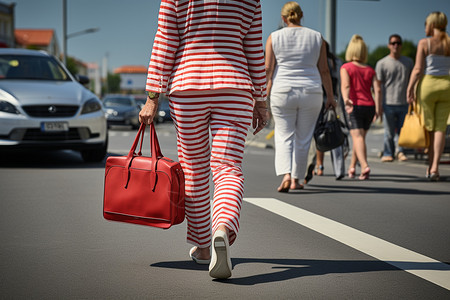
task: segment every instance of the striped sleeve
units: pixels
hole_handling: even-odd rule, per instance
[[[262,41],[262,16],[260,3],[258,0],[253,20],[249,30],[244,40],[244,50],[247,58],[249,71],[254,87],[253,96],[256,101],[263,101],[267,98],[266,85],[266,77],[264,55]]]
[[[197,90],[206,90],[230,88],[244,90],[251,90],[255,100],[260,101],[266,99],[266,79],[263,48],[262,43],[262,25],[261,8],[259,0],[241,0],[237,1],[221,0],[208,1],[174,0],[163,0],[161,4],[158,21],[158,29],[156,34],[148,71],[146,90],[161,93],[173,93],[178,91]]]
[[[147,77],[146,90],[164,94],[167,90],[168,81],[173,69],[175,56],[177,50],[179,46],[179,38],[177,26],[177,19],[175,5],[173,0],[162,0],[161,2],[158,20],[158,29],[155,37],[150,60]]]

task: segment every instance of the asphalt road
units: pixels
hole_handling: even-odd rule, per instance
[[[272,143],[265,139],[268,129],[247,148],[245,158],[246,188],[238,240],[232,248],[233,277],[224,281],[212,280],[208,275],[207,266],[196,265],[188,257],[189,246],[185,241],[185,223],[166,230],[107,221],[102,218],[102,206],[104,163],[84,164],[77,153],[68,151],[31,153],[27,152],[2,153],[0,160],[0,299],[201,299],[224,298],[249,299],[450,299],[450,165],[441,164],[441,182],[429,182],[424,178],[425,162],[411,155],[408,162],[380,163],[377,154],[382,144],[381,130],[374,130],[369,135],[369,160],[372,171],[370,181],[347,180],[335,181],[329,157],[325,156],[325,176],[313,178],[304,190],[282,194],[275,192],[281,180],[274,175],[274,149],[260,147]],[[110,155],[127,154],[135,135],[135,131],[117,128],[110,131]],[[171,123],[158,124],[157,130],[163,153],[169,157],[176,157],[175,135]]]

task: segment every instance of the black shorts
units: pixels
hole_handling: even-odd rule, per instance
[[[349,128],[352,129],[362,129],[367,130],[369,129],[374,117],[375,113],[375,106],[354,106],[352,111],[349,115]]]

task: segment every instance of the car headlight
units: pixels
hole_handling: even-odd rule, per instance
[[[93,98],[85,102],[85,103],[83,106],[83,108],[81,114],[85,114],[95,112],[101,110],[102,108],[101,102],[97,99]]]
[[[113,109],[112,109],[109,108],[105,110],[105,116],[117,116],[118,114],[118,112]]]
[[[0,112],[2,112],[14,114],[20,114],[20,113],[14,105],[6,101],[0,101]]]

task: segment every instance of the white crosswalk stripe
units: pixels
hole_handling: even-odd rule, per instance
[[[255,205],[313,230],[371,256],[442,287],[446,289],[450,290],[450,266],[441,262],[399,246],[345,225],[273,198],[244,198],[244,201]]]

